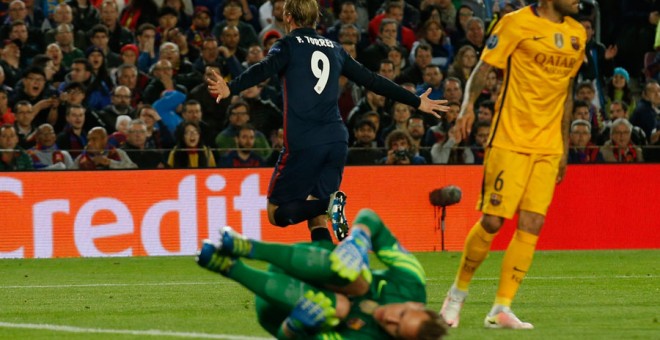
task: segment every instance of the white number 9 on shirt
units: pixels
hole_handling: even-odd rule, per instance
[[[312,54],[311,63],[311,68],[313,73],[315,77],[319,79],[317,83],[315,84],[314,89],[318,94],[322,93],[327,83],[329,77],[330,69],[329,71],[330,63],[328,57],[324,53],[320,51],[316,51]],[[321,62],[321,66],[319,69],[319,60]]]

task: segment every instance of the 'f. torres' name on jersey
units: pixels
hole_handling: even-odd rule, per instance
[[[318,46],[334,48],[334,44],[332,40],[326,39],[320,39],[306,36],[300,37],[302,36],[296,36],[298,43],[306,43],[304,42]]]

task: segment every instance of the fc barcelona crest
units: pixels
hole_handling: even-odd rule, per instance
[[[575,36],[571,36],[571,45],[576,51],[579,50],[580,46],[579,38]]]
[[[499,206],[502,202],[502,196],[498,194],[492,193],[490,198],[490,202],[492,206]]]
[[[557,48],[561,49],[564,45],[563,36],[561,33],[555,33],[554,37],[554,41]]]
[[[366,322],[358,318],[354,318],[347,320],[346,325],[349,328],[353,330],[359,331],[360,329],[366,325]]]

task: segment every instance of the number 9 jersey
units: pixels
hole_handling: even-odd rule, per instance
[[[297,28],[273,45],[265,59],[251,67],[229,84],[233,94],[255,85],[273,75],[278,75],[281,80],[283,100],[284,143],[286,149],[292,151],[335,142],[348,142],[348,131],[340,116],[337,102],[339,95],[339,76],[344,75],[358,84],[371,89],[375,92],[417,108],[421,100],[416,96],[388,80],[368,70],[348,55],[340,44],[320,36],[311,28]]]

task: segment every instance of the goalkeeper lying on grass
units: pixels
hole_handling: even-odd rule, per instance
[[[204,241],[196,261],[202,267],[221,274],[238,282],[256,294],[256,306],[259,323],[271,334],[281,339],[307,338],[316,339],[439,339],[445,334],[447,326],[437,313],[425,308],[426,297],[425,274],[418,260],[402,247],[376,214],[372,210],[364,209],[357,214],[349,237],[336,246],[329,242],[322,241],[309,244],[298,244],[290,245],[249,240],[227,227],[222,231],[219,242]],[[271,264],[268,271],[254,269],[243,263],[241,257],[265,261]],[[388,267],[384,270],[370,270],[367,253],[372,249],[379,260]]]

